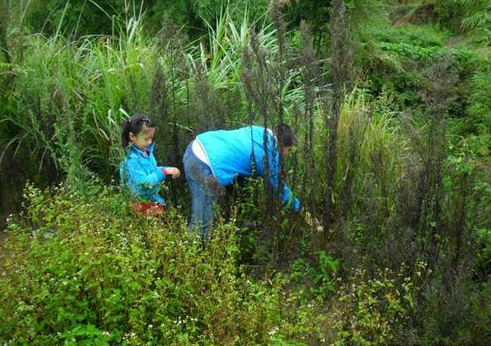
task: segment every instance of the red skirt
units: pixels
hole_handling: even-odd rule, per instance
[[[132,204],[132,209],[134,213],[139,214],[145,216],[160,216],[164,215],[165,211],[165,209],[164,205],[154,202],[136,202]]]

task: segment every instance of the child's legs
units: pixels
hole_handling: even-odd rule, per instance
[[[213,182],[216,181],[209,167],[198,159],[193,153],[190,144],[183,157],[186,178],[191,193],[192,201],[192,213],[188,227],[188,232],[197,231],[203,240],[205,240],[214,218],[214,210],[218,197],[216,193],[213,193]]]
[[[165,214],[165,209],[164,205],[158,203],[153,201],[148,201],[150,202],[134,202],[132,205],[132,210],[135,214],[139,214],[145,216],[154,216],[163,217]]]

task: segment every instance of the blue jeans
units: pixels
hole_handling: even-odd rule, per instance
[[[210,228],[214,218],[215,207],[217,204],[218,198],[223,189],[218,183],[212,172],[210,167],[203,162],[196,156],[192,150],[192,141],[186,149],[183,159],[185,174],[189,189],[191,193],[192,203],[192,212],[188,227],[188,232],[197,232],[202,240],[206,240]]]

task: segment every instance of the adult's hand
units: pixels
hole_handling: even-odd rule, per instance
[[[307,224],[311,227],[315,227],[317,231],[321,232],[324,230],[322,225],[320,223],[316,218],[312,217],[312,215],[307,211],[306,213],[305,211],[305,216],[304,218]]]

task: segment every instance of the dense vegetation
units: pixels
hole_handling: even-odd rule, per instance
[[[291,1],[120,1],[0,0],[0,200],[2,233],[0,259],[0,344],[11,345],[485,345],[491,344],[491,160],[491,6],[488,1],[449,0]],[[322,231],[308,225],[301,215],[292,215],[272,201],[261,180],[235,185],[223,201],[223,212],[205,246],[185,232],[190,200],[184,178],[163,187],[172,207],[164,220],[132,215],[128,199],[117,183],[117,169],[123,155],[120,143],[121,122],[136,111],[148,112],[157,123],[156,147],[158,160],[179,167],[186,144],[199,132],[210,129],[287,122],[296,129],[300,143],[283,164],[282,174],[309,212],[324,226]],[[239,227],[243,221],[260,221],[261,226],[253,229]]]

